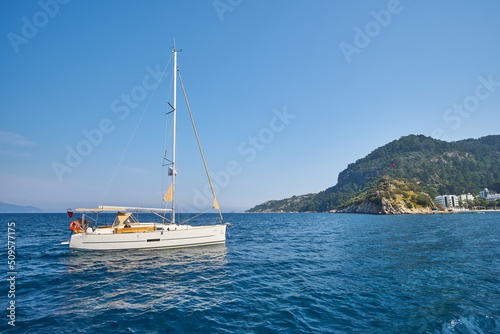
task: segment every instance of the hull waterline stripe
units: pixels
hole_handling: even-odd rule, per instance
[[[182,245],[162,246],[153,247],[141,248],[130,248],[110,249],[88,248],[72,248],[72,249],[85,251],[86,250],[108,251],[133,250],[146,250],[163,249],[182,248],[194,246],[205,246],[221,244],[225,244],[225,240],[221,241],[208,242],[194,243]]]
[[[134,240],[114,241],[82,241],[82,244],[106,244],[121,243],[142,242],[148,242],[149,240],[156,241],[158,240],[154,239],[148,239],[146,240]],[[181,238],[163,239],[157,241],[173,241],[178,240],[193,239],[208,238],[216,236],[213,234],[211,235],[204,236],[190,237]]]

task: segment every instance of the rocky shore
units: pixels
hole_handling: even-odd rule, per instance
[[[390,201],[383,197],[380,204],[373,202],[369,201],[365,201],[359,204],[353,204],[349,206],[335,211],[337,213],[352,213],[375,214],[383,214],[387,215],[404,214],[425,214],[436,213],[427,207],[421,208],[413,208],[411,209],[406,206],[404,202],[391,203]]]

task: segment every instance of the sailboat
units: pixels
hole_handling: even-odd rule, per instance
[[[212,209],[218,209],[220,221],[214,225],[192,226],[176,220],[175,183],[177,173],[175,160],[176,152],[177,75],[180,80],[190,115],[193,120],[180,74],[177,64],[177,51],[174,46],[173,52],[174,64],[173,100],[172,111],[173,126],[172,155],[171,160],[167,159],[171,178],[171,184],[163,199],[166,203],[171,203],[171,208],[153,208],[122,206],[105,206],[101,205],[93,209],[76,209],[76,213],[81,213],[81,217],[70,223],[71,236],[69,241],[64,243],[73,249],[94,250],[161,249],[176,248],[220,244],[224,244],[226,239],[226,229],[229,223],[224,223],[215,195],[196,130],[193,121],[193,126],[214,198]],[[113,222],[110,226],[103,226],[98,222],[99,214],[106,212],[117,212]],[[133,215],[140,212],[144,212],[156,215],[160,218],[160,222],[141,222]],[[68,210],[68,215],[73,218],[73,212]],[[96,215],[95,219],[90,217]]]

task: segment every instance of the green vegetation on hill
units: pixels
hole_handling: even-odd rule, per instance
[[[488,189],[495,191],[496,193],[500,193],[500,180],[496,180],[493,184],[489,185]]]
[[[420,135],[409,135],[393,141],[375,150],[362,159],[348,165],[346,169],[339,174],[337,184],[313,196],[308,196],[302,200],[285,199],[278,202],[287,203],[286,211],[317,211],[321,212],[336,209],[357,196],[369,190],[377,180],[384,176],[388,176],[396,180],[406,180],[417,185],[432,198],[442,194],[457,194],[468,193],[477,194],[485,187],[499,186],[496,182],[500,179],[500,135],[488,136],[477,139],[469,139],[453,142],[447,142]],[[275,212],[273,207],[276,201],[269,201],[247,211],[250,212]]]
[[[263,203],[254,207],[251,211],[249,210],[248,212],[293,212],[297,211],[298,212],[297,208],[297,204],[300,204],[301,206],[305,205],[314,198],[317,194],[307,194],[305,195],[297,196],[293,196],[290,198],[279,200],[271,200]]]
[[[370,182],[369,189],[339,206],[339,209],[346,212],[359,210],[363,205],[370,204],[369,211],[364,213],[408,213],[414,210],[430,210],[434,207],[434,203],[428,194],[424,192],[422,188],[406,179],[400,180],[396,180],[388,176],[383,176],[375,182]],[[395,212],[387,212],[388,208],[384,207],[385,202],[391,203],[391,208]]]

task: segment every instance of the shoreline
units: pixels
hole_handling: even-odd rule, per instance
[[[405,215],[410,214],[410,215],[414,214],[416,215],[420,214],[424,215],[435,214],[444,214],[467,213],[491,212],[500,212],[500,209],[491,209],[487,210],[471,210],[461,211],[463,210],[457,211],[440,211],[422,212],[406,213],[394,214],[372,213],[367,213],[359,212],[355,214],[382,215]],[[265,212],[243,212],[241,213],[250,214],[254,213],[259,214],[280,214],[293,213],[297,214],[304,213],[326,213],[333,214],[335,213],[340,214],[344,214],[349,212],[338,212],[333,210],[328,212],[318,211],[296,212],[298,211],[287,211]]]

